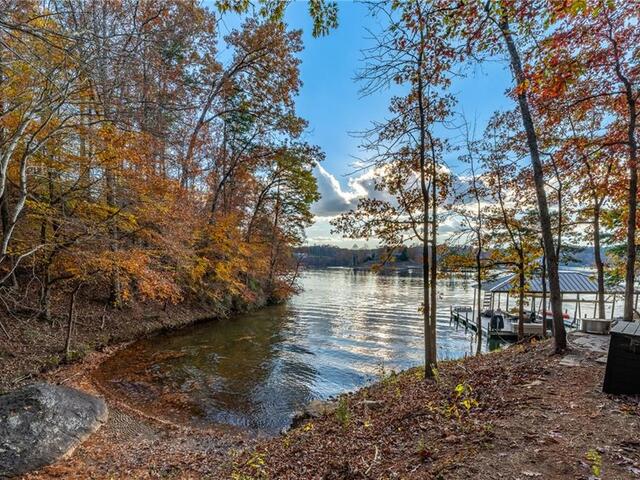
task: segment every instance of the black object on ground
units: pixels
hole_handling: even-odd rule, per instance
[[[604,393],[619,394],[640,394],[640,322],[633,322],[619,321],[610,331],[611,335],[603,388]]]

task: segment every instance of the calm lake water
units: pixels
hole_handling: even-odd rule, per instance
[[[397,370],[423,364],[423,322],[418,309],[421,302],[422,280],[420,276],[380,275],[336,269],[305,272],[301,281],[304,291],[287,304],[221,321],[215,321],[136,343],[108,360],[98,373],[101,379],[131,402],[162,410],[163,414],[180,416],[184,420],[198,424],[224,423],[268,433],[275,433],[288,426],[294,413],[313,399],[324,399],[362,386],[378,377],[384,371]],[[438,355],[440,359],[458,358],[474,352],[474,337],[449,322],[449,305],[472,304],[474,282],[458,278],[439,280]]]

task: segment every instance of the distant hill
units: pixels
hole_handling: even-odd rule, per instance
[[[380,262],[381,258],[386,257],[384,248],[366,249],[352,249],[344,248],[328,245],[319,245],[315,246],[306,246],[295,249],[295,254],[300,258],[303,265],[316,268],[331,267],[358,267],[371,266]],[[393,253],[394,261],[399,262],[409,262],[414,264],[422,261],[421,247],[414,246],[412,247],[406,247],[400,251]]]
[[[566,251],[565,258],[561,259],[563,265],[570,266],[593,266],[595,263],[595,249],[592,247],[574,247],[569,247],[569,252]],[[605,262],[607,257],[607,249],[601,249],[601,253]]]
[[[365,268],[378,263],[385,254],[385,248],[364,249],[354,248],[345,248],[329,245],[315,245],[295,248],[295,254],[300,258],[303,265],[314,268],[337,267],[358,267]],[[594,248],[582,246],[566,246],[561,263],[563,266],[580,267],[593,267],[595,261]],[[418,246],[405,247],[402,251],[394,252],[395,262],[407,262],[407,264],[419,265],[422,261],[422,247]],[[459,253],[467,247],[448,248]],[[602,249],[603,257],[606,258],[606,249]]]

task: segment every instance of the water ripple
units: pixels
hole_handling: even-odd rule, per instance
[[[121,393],[142,402],[139,392],[164,392],[143,398],[146,403],[160,402],[173,391],[185,395],[194,422],[221,422],[274,433],[289,423],[293,413],[312,399],[329,397],[361,386],[384,371],[403,369],[423,363],[423,322],[419,309],[422,299],[422,278],[415,276],[381,276],[344,270],[307,271],[302,278],[303,292],[286,305],[266,309],[233,319],[205,324],[139,343],[117,355],[103,366],[112,385],[148,384],[148,388],[130,389]],[[464,331],[449,324],[449,305],[472,302],[473,290],[470,283],[439,281],[439,307],[437,316],[438,358],[457,358],[470,353],[474,341]]]

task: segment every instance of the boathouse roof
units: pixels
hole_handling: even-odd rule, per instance
[[[598,288],[596,278],[591,274],[585,272],[573,271],[559,271],[561,293],[576,294],[597,294]],[[518,288],[518,279],[516,274],[507,274],[498,277],[494,280],[486,282],[482,284],[482,290],[487,292],[498,293],[505,293],[516,292]],[[525,293],[536,294],[542,294],[543,290],[541,277],[539,276],[528,278],[525,289]],[[617,287],[606,287],[605,292],[608,294],[620,294],[625,292]],[[549,293],[549,284],[547,278],[547,291]]]

